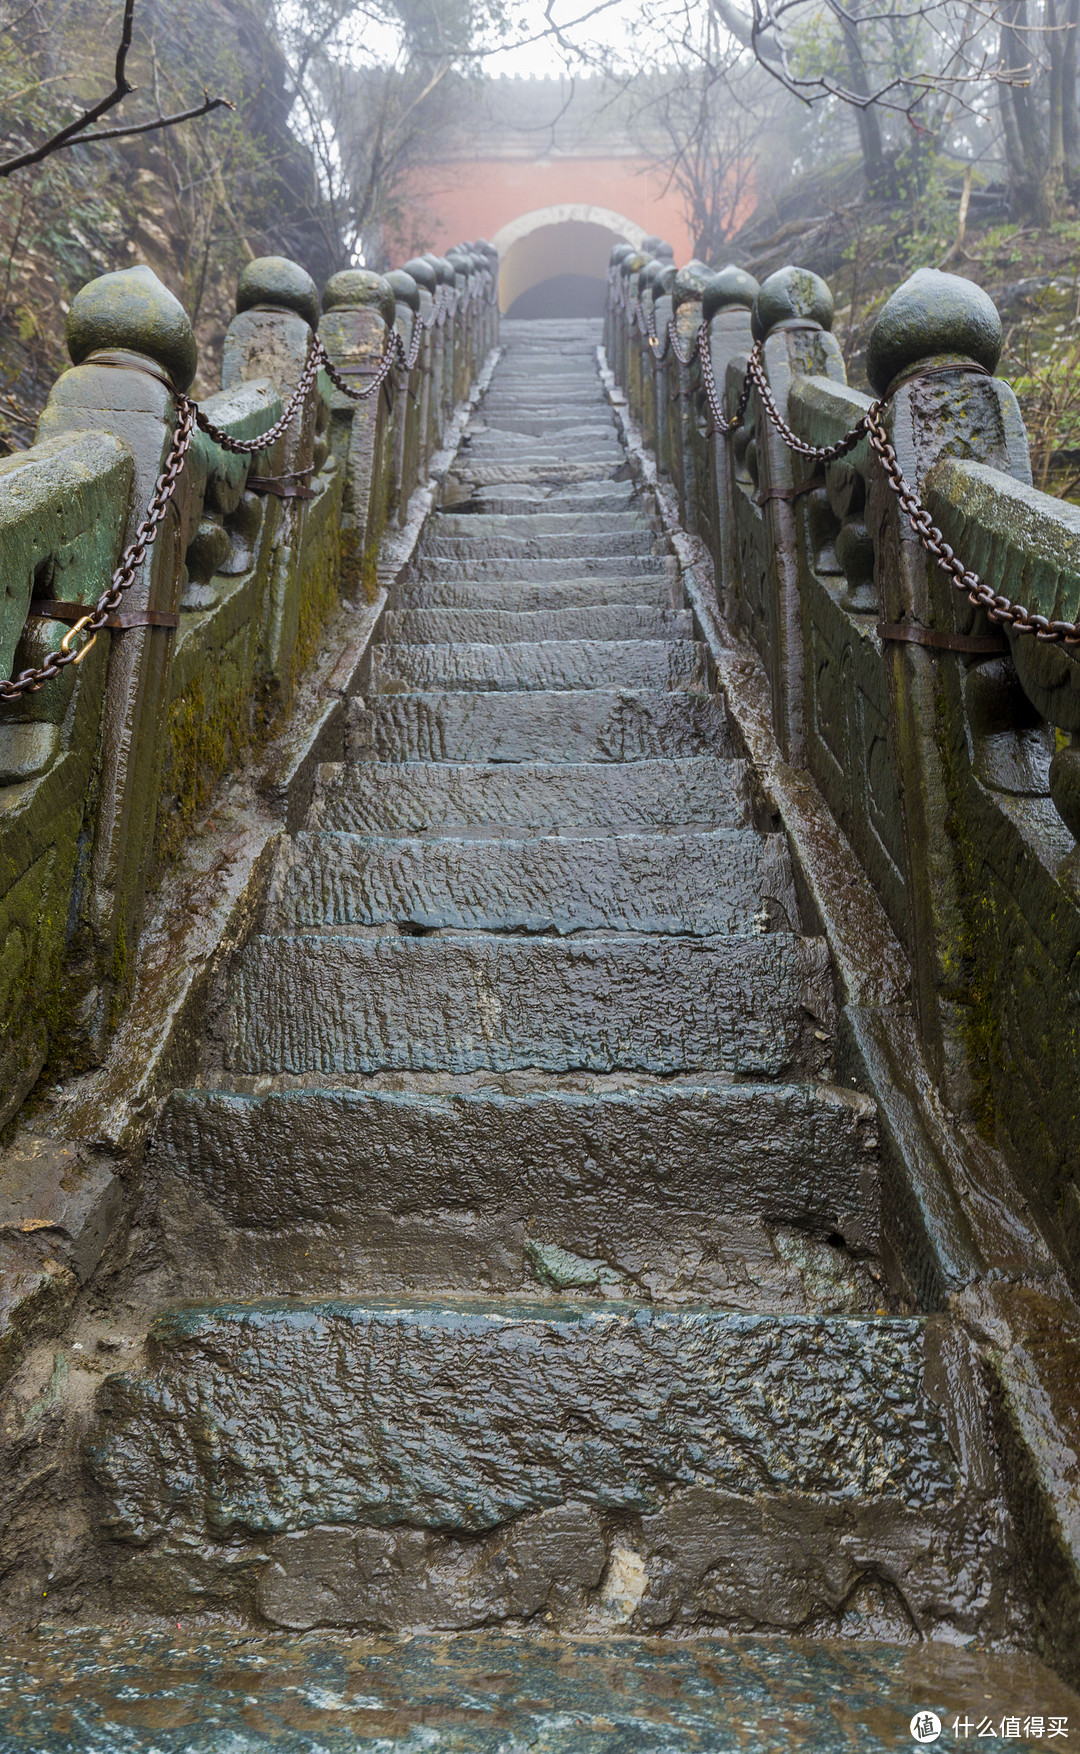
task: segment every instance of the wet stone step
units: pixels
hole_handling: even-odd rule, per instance
[[[504,415],[496,409],[485,409],[482,417],[471,425],[470,434],[477,437],[484,433],[504,433],[509,437],[531,437],[543,440],[557,440],[566,435],[580,441],[584,436],[606,438],[613,432],[614,423],[610,416],[604,417],[599,407],[589,407],[578,412],[565,408],[547,414],[536,412],[508,411]]]
[[[308,927],[408,925],[424,928],[563,934],[599,930],[700,936],[798,928],[789,855],[782,836],[759,837],[747,831],[658,836],[632,835],[577,839],[564,836],[522,840],[386,840],[302,830],[279,854],[271,886],[266,931],[290,931]]]
[[[404,1640],[323,1631],[298,1640],[293,1632],[205,1627],[197,1634],[84,1627],[10,1640],[0,1659],[0,1736],[7,1754],[178,1754],[191,1747],[191,1725],[200,1729],[198,1754],[313,1754],[449,1754],[617,1754],[790,1754],[789,1727],[797,1722],[803,1749],[819,1754],[893,1754],[904,1743],[913,1699],[947,1700],[955,1715],[984,1719],[987,1700],[1037,1699],[1043,1712],[1080,1719],[1077,1696],[1032,1656],[930,1643],[817,1642],[776,1637],[630,1638],[609,1631],[618,1621],[614,1598],[599,1584],[593,1593],[603,1629],[567,1642],[550,1631],[426,1633]],[[540,1586],[536,1571],[504,1566],[503,1598],[550,1627],[563,1592]],[[323,1622],[338,1604],[328,1590]],[[71,1699],[78,1696],[78,1727],[72,1727]],[[373,1580],[368,1597],[377,1612],[378,1590]],[[417,1620],[443,1624],[438,1610]]]
[[[479,935],[361,936],[329,934],[254,938],[238,956],[233,975],[227,1064],[237,1073],[373,1073],[395,1069],[422,1071],[639,1071],[660,1075],[720,1070],[742,1076],[816,1076],[827,1063],[833,1007],[829,961],[824,942],[778,934],[698,940],[626,935],[566,940]]]
[[[542,509],[524,514],[474,513],[463,515],[450,511],[441,512],[433,518],[430,528],[431,536],[475,537],[490,540],[500,536],[537,538],[543,537],[595,535],[601,532],[625,532],[637,529],[651,537],[651,523],[644,513],[621,507],[616,510],[600,512],[561,512]]]
[[[423,558],[459,559],[474,564],[483,562],[489,557],[502,561],[516,558],[568,560],[576,562],[581,557],[597,555],[624,556],[653,556],[657,551],[657,538],[648,527],[634,529],[627,518],[620,518],[615,529],[544,536],[543,532],[514,534],[499,532],[488,538],[479,531],[458,535],[442,534],[440,525],[435,525],[435,533],[426,539],[419,550]]]
[[[478,557],[473,561],[421,552],[411,564],[409,582],[471,581],[480,582],[559,582],[593,576],[637,578],[655,577],[661,568],[662,556],[649,552],[623,554],[600,551],[557,557],[541,558],[508,554]]]
[[[612,469],[622,466],[626,454],[614,435],[610,440],[563,438],[558,444],[527,438],[519,434],[480,434],[469,442],[462,452],[473,464],[484,466],[489,462],[503,462],[510,453],[515,463],[556,469],[563,464],[584,463],[607,466]]]
[[[588,418],[598,425],[612,426],[610,405],[593,380],[592,386],[561,387],[559,382],[542,390],[534,387],[527,394],[490,391],[485,397],[475,419],[477,426],[485,425],[493,414],[506,419],[533,419]]]
[[[252,1093],[203,1088],[174,1092],[166,1106],[148,1161],[148,1176],[170,1175],[192,1187],[234,1224],[270,1231],[301,1222],[373,1221],[376,1210],[394,1223],[409,1216],[462,1215],[480,1229],[480,1212],[527,1225],[532,1239],[576,1254],[579,1269],[594,1268],[621,1259],[645,1289],[657,1261],[657,1234],[674,1216],[709,1241],[714,1218],[795,1229],[802,1237],[842,1237],[850,1249],[874,1248],[879,1226],[875,1114],[867,1098],[832,1086],[694,1081],[610,1088],[469,1089],[456,1082],[425,1080],[425,1088],[328,1088],[312,1085]],[[539,1255],[538,1266],[561,1271],[563,1288],[589,1286],[589,1273]]]
[[[687,692],[610,690],[509,692],[460,691],[355,698],[348,703],[347,752],[351,760],[466,762],[624,762],[667,757],[731,754],[726,712],[718,697]]]
[[[100,1388],[86,1448],[113,1537],[137,1544],[121,1581],[126,1601],[186,1612],[207,1595],[247,1617],[300,1629],[321,1623],[382,1630],[526,1621],[549,1598],[563,1630],[581,1628],[606,1576],[619,1578],[624,1630],[701,1626],[835,1629],[841,1605],[860,1593],[882,1621],[990,1641],[1004,1631],[1004,1589],[1010,1566],[999,1505],[961,1476],[960,1456],[985,1457],[985,1429],[971,1360],[962,1339],[950,1346],[944,1320],[774,1317],[603,1302],[571,1306],[494,1300],[416,1302],[338,1299],[179,1307],[154,1323],[144,1373],[112,1376]]]
[[[469,578],[428,581],[409,580],[395,588],[394,599],[397,608],[479,608],[520,612],[617,605],[640,605],[667,609],[684,606],[683,588],[674,575],[657,571],[653,574],[613,577],[596,573],[582,578],[545,581],[511,579],[486,581]]]
[[[741,828],[749,822],[745,763],[701,755],[694,758],[634,762],[615,766],[605,763],[553,764],[534,762],[500,765],[414,763],[385,766],[372,762],[323,766],[308,821],[312,828],[361,834],[543,831],[587,830],[591,834],[692,827]]]
[[[515,456],[512,460],[470,460],[467,454],[460,456],[455,468],[455,481],[461,490],[472,487],[479,491],[495,486],[538,486],[558,493],[577,487],[591,487],[595,485],[622,484],[626,478],[625,459],[621,453],[617,457],[605,459],[598,463],[562,461],[558,463],[546,462],[540,464],[520,463]]]
[[[709,687],[708,650],[703,643],[691,641],[569,641],[551,640],[489,644],[383,644],[372,647],[370,687],[381,694],[449,689],[472,690],[589,690],[619,688],[702,692]]]
[[[455,503],[453,515],[461,517],[475,515],[467,506],[482,514],[519,516],[533,513],[574,514],[605,513],[634,509],[633,489],[622,483],[601,481],[581,484],[568,488],[530,487],[526,485],[476,485],[466,508],[459,502]]]
[[[305,1305],[288,1301],[166,1311],[149,1332],[147,1374],[113,1376],[102,1387],[89,1447],[95,1474],[110,1502],[112,1535],[142,1541],[185,1529],[197,1537],[216,1529],[265,1535],[329,1524],[480,1532],[560,1502],[655,1515],[674,1486],[755,1497],[772,1489],[848,1499],[877,1498],[922,1511],[955,1498],[960,1477],[942,1408],[927,1395],[927,1323],[913,1318],[830,1319],[782,1318],[604,1302],[566,1307],[483,1300],[442,1304],[336,1300]]]
[[[381,625],[385,640],[412,643],[491,643],[562,640],[567,641],[692,640],[694,619],[689,611],[677,612],[642,607],[616,605],[537,612],[517,612],[502,610],[420,610],[387,612]]]

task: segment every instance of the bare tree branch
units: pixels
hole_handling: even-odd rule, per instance
[[[116,55],[113,90],[63,128],[34,148],[0,163],[0,177],[8,177],[17,171],[41,162],[66,147],[161,130],[203,115],[223,107],[234,108],[228,99],[205,96],[202,104],[186,111],[127,127],[85,133],[98,119],[112,110],[136,89],[127,77],[126,62],[132,44],[135,0],[125,0],[121,36]]]

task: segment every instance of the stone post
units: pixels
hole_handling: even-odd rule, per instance
[[[453,340],[453,365],[450,383],[448,415],[452,417],[454,408],[469,391],[469,315],[467,302],[471,273],[471,261],[461,250],[448,251],[447,259],[454,269],[457,300],[452,330]]]
[[[765,606],[764,655],[770,679],[774,726],[786,761],[805,766],[804,681],[803,631],[798,581],[796,538],[798,499],[793,490],[803,484],[807,472],[801,464],[797,480],[791,451],[758,406],[754,426],[758,497],[766,530],[765,550],[769,554],[771,577]],[[840,348],[829,332],[834,311],[831,291],[819,275],[789,266],[767,278],[756,295],[750,324],[754,340],[764,342],[763,363],[780,415],[785,417],[792,378],[799,373],[825,375],[846,383],[846,373]]]
[[[433,383],[436,399],[435,449],[440,447],[453,407],[452,389],[453,371],[453,317],[447,313],[437,326]],[[443,288],[442,298],[454,302],[456,279],[455,272],[448,260],[432,253],[425,253],[425,259],[429,261],[437,277],[438,284]]]
[[[673,316],[672,288],[676,275],[674,263],[665,263],[654,277],[652,288],[654,324],[660,342],[653,356],[653,392],[655,407],[656,447],[657,466],[662,474],[671,476],[670,414],[672,353],[669,344],[665,357],[664,352],[669,324]]]
[[[156,540],[123,603],[124,613],[161,616],[162,622],[98,635],[111,644],[105,681],[96,813],[87,876],[72,905],[82,922],[81,946],[69,968],[69,983],[82,994],[77,1007],[84,1032],[84,1058],[92,1064],[103,1053],[108,1032],[128,990],[146,893],[160,785],[163,702],[171,655],[189,525],[190,473],[185,470]],[[148,268],[138,267],[104,275],[77,293],[67,318],[67,344],[74,365],[55,384],[41,419],[37,438],[44,441],[75,431],[110,431],[130,449],[134,462],[134,480],[124,544],[130,543],[148,508],[174,436],[177,416],[172,386],[185,391],[196,373],[197,351],[192,325],[179,303]]]
[[[656,453],[658,442],[657,399],[657,361],[658,351],[647,337],[639,334],[638,341],[640,349],[640,404],[635,410],[645,444]],[[644,321],[657,329],[654,291],[655,281],[666,265],[654,257],[647,262],[639,277],[639,297]]]
[[[262,500],[263,518],[273,518],[272,555],[261,640],[263,681],[271,712],[285,704],[293,679],[298,621],[303,609],[298,594],[290,588],[290,554],[300,543],[319,434],[326,420],[326,404],[316,395],[295,411],[288,430],[272,451],[253,459],[252,472],[270,480],[272,488],[251,498]],[[243,270],[237,289],[237,312],[226,333],[222,363],[222,389],[255,379],[269,379],[287,404],[304,369],[319,316],[318,287],[304,269],[287,258],[272,255],[251,261]]]
[[[632,321],[627,305],[632,288],[636,295],[636,273],[645,265],[647,258],[635,251],[624,258],[616,271],[617,289],[619,300],[619,313],[615,330],[616,357],[613,365],[617,381],[624,394],[629,398],[630,368],[630,354],[633,337]]]
[[[402,272],[409,275],[418,289],[420,319],[426,325],[418,361],[418,393],[417,416],[418,440],[418,480],[427,480],[429,459],[437,447],[436,421],[437,411],[437,396],[435,390],[435,370],[438,335],[431,319],[439,281],[433,265],[424,258],[413,258],[404,264]]]
[[[422,377],[419,352],[413,369],[407,374],[399,367],[400,380],[394,412],[392,503],[396,510],[399,526],[405,523],[408,504],[418,480],[420,402]],[[420,322],[420,288],[407,270],[393,270],[386,278],[395,295],[396,309],[395,325],[406,355],[410,353],[416,329]]]
[[[701,345],[709,347],[718,398],[723,400],[729,363],[734,357],[748,355],[753,343],[750,312],[759,289],[758,282],[746,272],[731,264],[712,276],[703,291],[701,313],[706,332]],[[712,548],[719,601],[726,614],[734,618],[738,587],[738,546],[731,439],[714,432],[710,440],[715,516]]]
[[[498,251],[486,240],[480,239],[476,247],[485,262],[488,278],[485,290],[485,303],[486,320],[484,334],[483,359],[499,342],[499,316],[498,293],[499,259]]]
[[[386,440],[393,407],[393,390],[388,380],[379,392],[358,403],[328,385],[331,414],[331,443],[344,477],[342,529],[342,591],[349,597],[362,590],[371,601],[376,592],[376,565],[388,500],[393,449]],[[333,364],[361,389],[377,371],[397,311],[393,290],[382,276],[358,268],[334,274],[324,288],[320,336]]]
[[[681,519],[685,528],[696,531],[698,524],[692,425],[696,418],[693,393],[699,374],[695,364],[683,365],[672,350],[668,381],[669,387],[668,441],[671,473],[678,492]],[[703,292],[713,277],[707,265],[694,259],[677,273],[672,284],[672,305],[679,345],[684,355],[692,350],[701,328]]]
[[[975,1083],[971,1075],[971,1002],[966,953],[962,783],[968,760],[964,698],[980,665],[1001,661],[890,639],[881,645],[901,798],[909,945],[919,1026],[946,1098],[960,1113],[970,1112]],[[995,369],[1002,341],[999,315],[988,295],[969,281],[933,270],[920,270],[888,300],[872,332],[867,355],[867,374],[874,394],[890,397],[885,423],[905,477],[918,492],[934,463],[951,455],[984,463],[1029,481],[1027,439],[1015,397],[1006,383],[985,374]],[[879,466],[871,478],[866,521],[874,543],[875,575],[882,623],[977,636],[994,634],[984,615],[971,607],[922,548]]]
[[[607,356],[609,367],[618,379],[617,362],[621,339],[617,329],[616,298],[619,285],[619,271],[626,258],[635,253],[632,244],[620,243],[613,246],[609,257],[608,280],[608,293],[605,309],[603,342]]]
[[[651,258],[640,255],[629,258],[624,267],[630,271],[626,274],[626,293],[629,304],[625,329],[625,379],[624,388],[631,411],[636,419],[640,421],[643,409],[643,350],[650,351],[633,316],[633,310],[642,292],[643,275]]]

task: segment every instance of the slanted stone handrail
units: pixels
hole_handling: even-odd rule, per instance
[[[848,386],[826,283],[801,269],[783,269],[760,286],[733,267],[711,275],[694,263],[674,277],[671,331],[664,263],[618,245],[612,257],[605,340],[610,367],[677,498],[681,523],[702,538],[712,560],[719,609],[756,649],[767,678],[773,730],[784,760],[811,775],[859,859],[910,959],[915,1014],[926,1059],[952,1112],[1003,1151],[1075,1286],[1080,1284],[1080,1216],[1076,948],[1080,938],[1080,747],[1080,647],[994,625],[927,553],[866,439],[829,464],[793,452],[753,391],[740,426],[724,437],[715,430],[699,356],[706,347],[727,421],[735,415],[754,344],[779,415],[808,446],[832,446],[864,416],[872,399]],[[994,373],[1001,326],[986,294],[961,278],[922,270],[886,304],[869,345],[869,372],[901,470],[960,559],[996,592],[1036,614],[1071,622],[1080,611],[1080,513],[1032,487],[1026,433],[1012,389]]]
[[[237,440],[253,441],[278,422],[297,386],[316,331],[333,362],[364,383],[396,329],[401,353],[376,395],[359,403],[333,389],[324,373],[272,446],[254,455],[236,455],[197,432],[161,528],[110,628],[72,665],[37,691],[0,706],[0,1127],[15,1113],[46,1065],[84,1067],[98,1063],[129,996],[147,893],[223,777],[259,745],[288,706],[340,598],[373,598],[380,541],[389,526],[405,524],[410,497],[426,479],[454,412],[497,338],[496,257],[490,246],[467,246],[452,258],[420,258],[388,279],[360,270],[333,277],[322,296],[303,268],[280,257],[261,258],[245,268],[224,346],[221,390],[201,405],[215,427]],[[72,365],[55,384],[31,449],[0,461],[0,678],[38,668],[102,596],[146,512],[176,428],[176,391],[186,391],[197,369],[196,339],[184,310],[148,268],[101,276],[74,299],[67,326]]]

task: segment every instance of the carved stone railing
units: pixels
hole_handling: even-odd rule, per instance
[[[264,739],[288,706],[340,598],[373,597],[380,542],[390,524],[402,524],[460,401],[497,338],[496,253],[480,246],[414,261],[388,279],[358,269],[334,276],[321,297],[305,270],[281,258],[260,258],[245,269],[224,347],[221,391],[202,405],[213,424],[236,440],[253,440],[275,424],[293,395],[316,330],[334,367],[358,390],[373,379],[394,328],[402,340],[397,364],[371,398],[357,402],[322,379],[274,444],[256,455],[234,455],[198,432],[159,532],[118,612],[122,624],[101,632],[80,661],[21,699],[0,702],[0,1127],[16,1112],[46,1064],[82,1068],[98,1063],[128,998],[147,893],[221,780]],[[73,366],[56,382],[31,449],[0,461],[0,680],[40,667],[108,588],[116,562],[142,522],[177,426],[177,398],[196,374],[196,342],[187,315],[148,269],[105,275],[75,297],[67,324]]]
[[[811,448],[835,445],[871,408],[871,398],[849,387],[832,326],[832,295],[817,275],[785,268],[759,287],[744,274],[646,260],[621,245],[613,253],[605,342],[612,371],[678,502],[680,521],[707,544],[723,619],[756,647],[767,678],[773,731],[784,761],[810,774],[852,846],[910,960],[914,1011],[926,1060],[953,1115],[1007,1155],[1041,1228],[1080,1287],[1080,998],[1076,959],[1080,925],[1080,645],[1019,631],[975,608],[922,544],[867,438],[830,464],[794,452],[752,389],[740,425],[718,434],[701,371],[701,350],[708,348],[724,421],[734,418],[754,347],[780,417]],[[1011,387],[995,376],[1001,326],[987,296],[962,278],[922,270],[886,304],[869,345],[869,373],[900,468],[961,562],[1004,597],[1045,618],[1072,623],[1080,613],[1080,510],[1031,488],[1026,431]]]

